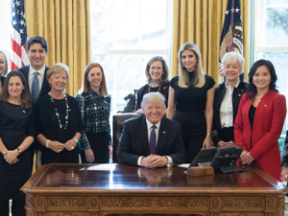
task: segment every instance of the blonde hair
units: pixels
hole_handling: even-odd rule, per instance
[[[7,74],[8,70],[8,63],[7,58],[4,52],[0,50],[0,54],[2,54],[3,55],[5,68],[2,74],[2,76],[5,76]]]
[[[235,51],[233,51],[225,53],[223,57],[221,63],[222,61],[222,69],[224,72],[226,64],[230,64],[237,63],[239,66],[240,72],[242,73],[244,72],[244,68],[245,60],[244,58],[240,53]]]
[[[64,71],[65,71],[67,76],[67,81],[69,77],[69,70],[68,66],[62,63],[57,63],[55,64],[50,67],[49,68],[48,72],[47,73],[47,79],[49,80],[52,75],[55,74],[60,73]]]
[[[189,42],[184,43],[179,50],[178,55],[178,59],[179,63],[178,64],[179,76],[179,80],[178,85],[182,88],[188,88],[189,86],[189,77],[187,69],[183,66],[181,58],[182,58],[182,52],[186,50],[191,51],[195,54],[197,61],[196,66],[195,74],[195,79],[192,84],[195,86],[193,87],[202,88],[205,83],[204,70],[203,70],[201,53],[199,49],[196,44]]]
[[[103,68],[100,64],[96,62],[92,62],[87,65],[85,69],[81,88],[80,93],[89,93],[89,92],[91,88],[89,80],[88,82],[88,77],[89,73],[92,68],[96,67],[100,68],[100,69],[102,73],[102,80],[100,90],[100,94],[105,96],[108,95],[107,84],[106,85],[106,80]]]

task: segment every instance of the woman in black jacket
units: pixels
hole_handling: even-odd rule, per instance
[[[50,67],[47,73],[47,79],[51,87],[49,94],[44,95],[38,99],[35,106],[36,126],[36,138],[40,144],[41,156],[41,164],[58,163],[79,163],[78,156],[80,152],[78,146],[78,142],[81,136],[82,130],[82,121],[79,106],[75,98],[65,93],[64,90],[68,82],[69,70],[68,66],[61,63],[56,63]]]
[[[214,145],[219,147],[230,146],[234,146],[234,137],[233,126],[236,115],[238,110],[238,106],[241,98],[247,87],[247,84],[239,81],[239,75],[243,72],[244,66],[245,61],[243,57],[240,53],[233,51],[234,52],[229,52],[224,55],[222,61],[222,70],[225,77],[225,82],[219,85],[215,90],[214,103],[213,108],[214,112],[213,119],[213,126],[212,137]]]

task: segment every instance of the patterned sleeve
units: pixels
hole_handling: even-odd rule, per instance
[[[108,135],[108,139],[110,142],[108,143],[111,143],[111,128],[109,118],[110,120],[111,105],[111,96],[109,95],[104,97],[105,102],[109,105],[109,109],[107,111],[107,115],[108,121],[106,130]]]
[[[79,146],[81,151],[86,149],[91,148],[90,145],[90,144],[85,131],[86,126],[85,121],[86,123],[85,106],[85,98],[87,97],[83,97],[81,94],[77,94],[76,97],[77,102],[78,102],[81,114],[81,118],[83,125],[83,131],[79,142]]]

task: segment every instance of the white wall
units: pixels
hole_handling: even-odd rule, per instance
[[[10,53],[11,47],[10,43],[11,27],[11,21],[10,16],[11,6],[10,8],[11,3],[10,0],[0,0],[0,50],[4,52],[9,60],[10,58]]]

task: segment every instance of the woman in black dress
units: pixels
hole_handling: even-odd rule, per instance
[[[179,69],[179,75],[173,78],[170,82],[167,114],[167,118],[173,119],[181,124],[182,134],[187,156],[186,160],[187,164],[191,162],[202,148],[209,148],[211,145],[211,135],[213,116],[214,85],[215,83],[212,77],[205,74],[202,65],[201,53],[198,47],[193,43],[187,41],[180,49],[178,53]]]
[[[9,199],[13,199],[12,208],[12,216],[21,216],[25,215],[24,205],[25,203],[25,199],[24,194],[20,192],[20,189],[25,182],[29,179],[31,172],[31,166],[30,153],[26,150],[34,140],[34,116],[29,92],[23,74],[18,71],[11,71],[8,75],[4,83],[3,89],[0,102],[0,150],[2,157],[0,157],[0,215],[7,216],[9,215]]]
[[[233,51],[227,53],[223,56],[222,63],[222,70],[225,77],[225,82],[219,85],[215,90],[214,103],[213,108],[214,112],[213,119],[213,126],[212,137],[214,145],[220,147],[231,146],[235,146],[234,140],[234,136],[233,125],[237,114],[238,108],[242,95],[246,90],[248,86],[245,82],[240,82],[239,75],[243,72],[244,66],[245,61],[242,55],[238,52]]]
[[[109,156],[112,156],[111,136],[110,132],[111,132],[109,119],[110,113],[111,98],[108,93],[104,71],[102,66],[98,63],[91,63],[87,65],[85,70],[82,85],[82,89],[80,93],[76,95],[76,99],[79,104],[81,112],[82,121],[84,125],[84,129],[80,141],[81,157],[82,163],[109,163]]]
[[[8,62],[6,56],[4,52],[0,51],[0,75],[1,79],[0,86],[0,93],[1,95],[3,85],[4,83],[5,77],[3,77],[7,74],[8,68]]]
[[[162,57],[158,56],[157,56],[155,57],[154,57],[147,63],[145,73],[148,80],[148,83],[139,89],[137,93],[137,99],[135,107],[135,111],[138,113],[143,114],[143,109],[142,111],[141,105],[143,98],[144,94],[151,92],[160,92],[165,98],[165,104],[167,108],[168,100],[169,85],[168,78],[168,69],[167,65],[165,61]]]
[[[78,104],[74,97],[72,97],[65,93],[64,90],[67,84],[69,74],[69,70],[67,66],[61,63],[57,63],[50,67],[47,76],[48,81],[51,86],[51,91],[37,100],[35,107],[36,125],[36,137],[40,144],[40,150],[42,151],[41,158],[42,164],[55,163],[79,163],[78,155],[80,152],[77,144],[81,136],[82,128],[81,116]]]

